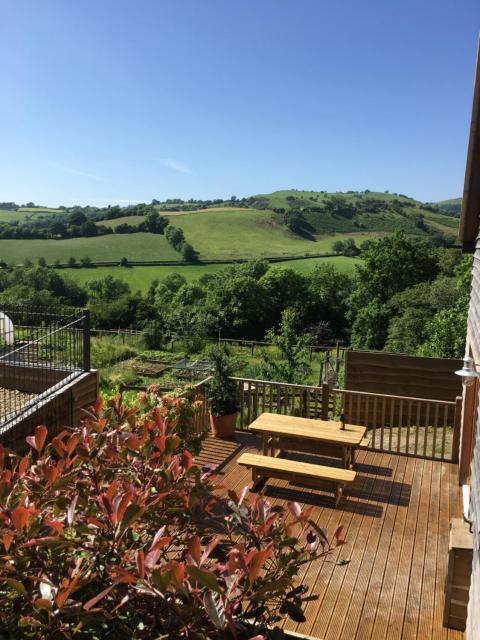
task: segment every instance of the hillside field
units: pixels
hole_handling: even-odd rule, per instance
[[[182,229],[187,242],[191,244],[201,260],[235,260],[241,258],[251,259],[264,257],[309,256],[332,251],[334,241],[354,238],[359,246],[366,239],[375,238],[402,229],[409,235],[430,240],[440,234],[453,240],[457,236],[459,220],[454,214],[417,201],[404,195],[370,192],[329,193],[309,191],[287,190],[243,199],[239,207],[228,201],[191,211],[168,210],[164,204],[157,207],[172,225]],[[79,260],[87,256],[93,261],[146,260],[182,261],[180,253],[174,250],[162,234],[141,233],[110,235],[61,239],[0,239],[0,259],[19,265],[26,259],[36,261],[42,256],[50,265],[56,261],[67,262],[72,256]],[[61,212],[68,217],[69,211],[44,208],[21,208],[17,211],[0,210],[0,222],[39,220],[44,227],[49,222],[42,220]],[[110,220],[100,220],[97,224],[114,228],[123,223],[138,225],[144,219],[142,215],[131,215],[134,210],[126,208],[125,216]],[[295,233],[286,225],[285,210],[303,216],[304,228]],[[438,204],[447,207],[458,204],[456,200]]]
[[[272,219],[271,214],[246,209],[227,213],[213,211],[190,214],[176,218],[175,225],[183,229],[187,240],[199,254],[200,259],[217,259],[258,258],[272,256],[307,255],[332,251],[333,241],[354,237],[358,244],[367,239],[381,235],[364,232],[320,236],[314,241],[298,237]],[[166,260],[181,261],[181,256],[167,241],[164,235],[143,233],[114,234],[102,236],[74,238],[61,240],[16,240],[8,239],[0,240],[0,258],[10,263],[21,264],[27,258],[35,262],[43,256],[50,265],[56,261],[65,262],[72,256],[79,260],[87,255],[93,261],[119,261],[123,257],[133,260]],[[113,222],[120,223],[121,217]]]
[[[225,269],[226,265],[182,265],[177,266],[152,266],[118,267],[108,267],[65,269],[60,270],[59,273],[78,282],[82,285],[89,281],[97,280],[109,275],[127,282],[133,291],[139,290],[145,293],[148,289],[153,279],[161,280],[171,273],[176,272],[184,276],[188,282],[194,280],[206,274],[213,274]],[[359,259],[340,256],[336,257],[314,258],[288,261],[272,264],[271,268],[291,268],[303,274],[312,271],[316,265],[331,264],[338,270],[345,273],[353,273],[356,265],[361,263]]]

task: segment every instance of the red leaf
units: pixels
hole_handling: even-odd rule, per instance
[[[126,510],[128,506],[132,501],[134,497],[133,492],[128,492],[124,494],[121,500],[116,513],[114,514],[116,517],[116,522],[122,521]]]
[[[57,436],[52,439],[52,443],[57,453],[62,458],[65,450],[65,447],[63,441]]]
[[[42,598],[37,598],[33,603],[35,607],[42,609],[49,609],[53,606],[49,600]]]
[[[187,471],[192,467],[193,463],[193,457],[190,451],[186,450],[184,450],[182,454],[182,462],[185,469]]]
[[[103,397],[101,396],[99,396],[96,400],[94,407],[95,414],[98,416],[101,412],[103,408]]]
[[[339,525],[336,529],[334,533],[334,536],[337,542],[337,544],[341,544],[345,541],[342,539],[341,538],[341,534],[343,530],[343,525]]]
[[[89,610],[94,606],[102,599],[111,592],[115,585],[111,585],[92,598],[84,604],[84,609],[88,611]]]
[[[150,550],[151,551],[155,551],[160,550],[171,542],[172,538],[172,536],[167,536],[160,538],[153,544]]]
[[[61,590],[57,595],[55,599],[58,608],[61,608],[67,599],[71,592],[73,588],[74,587],[70,586],[66,588]]]
[[[242,490],[238,501],[238,505],[242,505],[241,504],[252,487],[253,485],[253,483],[249,483],[249,484],[245,486]]]
[[[200,538],[197,536],[193,536],[190,541],[189,548],[191,554],[196,563],[198,564],[200,563],[201,553],[201,547]]]
[[[302,515],[302,510],[300,506],[297,502],[290,501],[287,506],[290,512],[294,517],[298,518]]]
[[[54,482],[58,476],[60,472],[60,470],[58,467],[54,466],[55,467],[47,467],[45,470],[45,477],[46,479],[48,484],[50,484]]]
[[[75,509],[78,499],[78,493],[73,499],[67,511],[67,521],[69,526],[71,527],[73,522],[74,517]]]
[[[30,513],[28,509],[19,506],[14,509],[11,514],[11,519],[17,531],[22,531],[26,526],[28,522],[29,515]]]
[[[72,435],[68,440],[65,446],[66,451],[70,456],[72,452],[73,452],[79,441],[78,436],[74,435]]]
[[[183,584],[184,579],[185,575],[185,564],[181,562],[172,561],[170,568],[171,574],[173,579],[176,584],[176,586],[180,588]]]
[[[4,534],[3,539],[3,543],[6,550],[8,552],[14,537],[13,533],[9,531],[8,531]]]
[[[48,433],[48,429],[45,425],[41,425],[36,427],[35,432],[35,436],[36,450],[41,453],[45,443]]]
[[[248,569],[250,583],[252,584],[258,576],[266,560],[272,553],[271,546],[266,548],[266,549],[256,552],[251,556]]]
[[[48,520],[47,519],[46,524],[60,534],[63,534],[64,530],[64,527],[62,523],[56,520]]]
[[[145,557],[144,552],[141,548],[137,553],[137,566],[140,577],[143,579],[145,574]]]
[[[220,542],[220,538],[219,537],[215,537],[208,545],[205,549],[202,555],[201,559],[200,564],[203,564],[208,558],[212,552]]]
[[[29,455],[25,456],[21,459],[18,467],[18,471],[19,477],[23,476],[29,464],[30,460]]]

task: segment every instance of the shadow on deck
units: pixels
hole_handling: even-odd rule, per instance
[[[285,628],[326,640],[410,639],[431,640],[456,640],[464,637],[462,633],[442,627],[450,518],[461,515],[457,464],[369,451],[359,451],[356,463],[357,479],[335,509],[331,493],[280,480],[268,480],[263,492],[273,504],[283,504],[291,500],[315,507],[311,517],[331,534],[338,524],[344,525],[346,544],[336,550],[327,562],[318,561],[308,564],[299,579],[305,582],[317,599],[307,604],[305,611],[307,622],[299,624],[287,620]],[[222,484],[238,489],[251,481],[250,470],[235,464],[240,452],[259,449],[259,442],[253,434],[237,433],[235,441],[224,441],[208,438],[197,461],[202,465],[215,464],[222,477]],[[333,465],[336,461],[319,456],[288,454],[295,459]]]

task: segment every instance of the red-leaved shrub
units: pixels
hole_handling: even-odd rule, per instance
[[[185,415],[187,399],[157,404],[148,397],[140,398],[141,407],[124,407],[120,394],[103,408],[101,399],[80,427],[60,433],[47,444],[48,428],[40,425],[28,440],[31,450],[24,458],[0,447],[0,635],[6,638],[65,639],[72,638],[161,639],[231,639],[281,637],[280,630],[270,630],[284,613],[301,622],[305,588],[293,582],[302,564],[331,550],[324,532],[309,521],[309,511],[292,502],[287,510],[272,507],[261,497],[218,488],[211,473],[198,467],[177,428],[179,415]],[[337,530],[333,544],[343,543]]]

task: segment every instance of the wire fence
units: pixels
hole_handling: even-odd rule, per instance
[[[20,306],[9,305],[0,308],[0,434],[11,427],[12,422],[31,413],[49,397],[69,381],[90,370],[90,335],[88,310],[68,309],[53,313],[48,311],[36,310]]]

